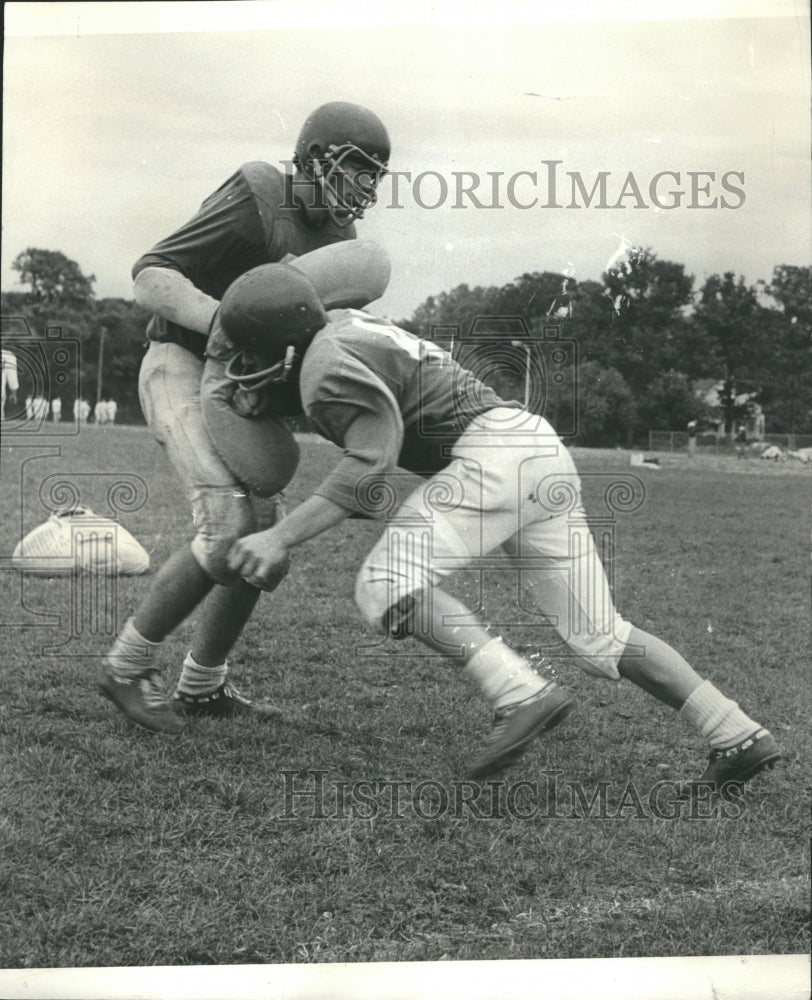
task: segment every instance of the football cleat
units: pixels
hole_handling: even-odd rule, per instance
[[[133,723],[149,731],[173,735],[181,733],[185,728],[184,724],[172,710],[164,695],[160,672],[156,669],[147,671],[139,677],[128,681],[119,681],[114,675],[109,665],[105,663],[98,674],[97,683],[100,693],[112,701],[124,716]]]
[[[224,682],[216,691],[202,695],[190,695],[180,692],[175,693],[173,699],[173,709],[179,715],[189,717],[205,717],[222,719],[243,718],[254,718],[260,721],[267,721],[281,718],[283,713],[279,708],[269,703],[256,704],[243,696],[229,682]]]
[[[736,745],[725,749],[713,749],[709,757],[709,763],[702,775],[694,784],[705,784],[712,785],[715,791],[720,791],[726,785],[733,783],[743,784],[765,769],[772,769],[783,756],[773,736],[765,729],[760,729]]]
[[[551,682],[541,691],[526,701],[495,710],[492,727],[481,750],[475,754],[468,773],[471,778],[480,778],[494,774],[518,760],[532,740],[543,732],[552,728],[564,719],[574,707],[574,701],[567,690]]]

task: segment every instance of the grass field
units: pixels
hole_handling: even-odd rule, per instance
[[[303,547],[284,586],[261,603],[232,658],[232,678],[247,694],[274,699],[288,714],[280,725],[200,723],[178,739],[131,730],[94,688],[97,661],[150,582],[150,576],[117,580],[109,590],[20,575],[3,562],[0,811],[0,967],[38,967],[803,953],[808,950],[809,572],[809,468],[669,457],[661,471],[630,469],[627,453],[576,451],[591,516],[599,517],[606,484],[632,472],[645,482],[646,499],[636,512],[616,516],[613,574],[618,605],[626,617],[672,642],[704,673],[772,729],[787,755],[783,767],[755,781],[743,801],[670,814],[647,797],[656,784],[699,775],[706,751],[678,717],[629,685],[596,680],[557,660],[554,670],[578,696],[579,708],[498,784],[475,786],[460,779],[489,721],[483,702],[454,668],[404,643],[375,647],[351,601],[354,573],[379,527],[358,520]],[[59,472],[97,513],[106,513],[109,486],[126,475],[142,478],[148,489],[121,518],[159,564],[191,530],[187,510],[168,468],[144,428],[86,428],[78,438],[47,442],[4,441],[0,497],[1,555],[8,557],[21,533],[46,518],[41,492]],[[481,604],[488,621],[502,621],[509,641],[532,652],[539,634],[531,619],[517,619],[510,574],[460,575],[454,592]],[[290,497],[303,499],[338,453],[309,439]],[[192,619],[166,642],[164,662],[174,680],[193,629]]]

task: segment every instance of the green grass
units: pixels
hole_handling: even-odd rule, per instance
[[[773,730],[786,754],[785,766],[757,779],[733,817],[667,819],[617,806],[629,780],[644,795],[658,781],[697,775],[705,750],[677,716],[629,685],[596,680],[559,661],[555,671],[578,694],[579,710],[533,749],[506,781],[546,781],[543,770],[559,770],[559,784],[609,782],[609,815],[571,818],[566,794],[558,816],[479,818],[466,808],[439,810],[438,787],[396,816],[387,792],[337,818],[334,797],[325,798],[326,819],[311,818],[309,801],[300,797],[286,815],[284,770],[296,772],[297,789],[306,788],[312,770],[324,770],[330,797],[340,781],[435,781],[452,795],[488,722],[484,704],[455,668],[404,643],[374,649],[351,600],[355,570],[380,528],[358,521],[304,546],[279,592],[263,599],[232,657],[232,678],[245,692],[284,705],[287,721],[274,725],[201,723],[180,738],[158,737],[130,728],[95,691],[94,670],[111,637],[81,611],[67,579],[21,578],[6,565],[3,572],[0,809],[0,967],[39,967],[787,953],[808,951],[807,761],[810,757],[808,663],[808,469],[669,459],[660,473],[630,468],[622,452],[579,452],[590,514],[597,515],[607,475],[638,474],[647,494],[639,511],[619,517],[613,571],[618,605],[625,616],[674,643],[700,670]],[[18,447],[3,449],[0,552],[9,555],[20,532],[45,519],[38,486],[58,470],[82,486],[82,501],[104,514],[109,483],[125,472],[149,483],[148,503],[122,518],[159,564],[191,530],[186,507],[167,466],[143,429],[90,427],[51,458]],[[290,496],[302,499],[338,453],[309,440]],[[482,597],[485,616],[514,622],[509,574],[486,576]],[[117,580],[113,617],[120,626],[151,581],[149,576]],[[194,627],[192,618],[164,645],[168,679],[174,680]],[[516,645],[533,649],[533,622],[519,621],[505,633]],[[462,574],[454,591],[472,601],[480,594],[474,574]],[[526,812],[538,799],[525,787],[515,805]]]

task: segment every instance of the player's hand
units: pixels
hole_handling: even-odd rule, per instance
[[[286,574],[290,564],[290,550],[282,542],[273,528],[266,531],[245,536],[239,539],[232,545],[227,558],[229,568],[258,589],[273,589]]]

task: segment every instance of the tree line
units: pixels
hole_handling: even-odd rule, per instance
[[[747,406],[757,402],[764,411],[768,433],[812,434],[812,267],[777,265],[770,280],[749,284],[731,272],[711,275],[699,289],[682,264],[658,259],[652,250],[632,252],[600,281],[580,281],[549,271],[527,272],[504,286],[462,286],[428,297],[400,326],[453,347],[455,357],[512,398],[524,399],[529,367],[535,392],[542,372],[541,398],[531,396],[563,433],[572,427],[577,444],[626,445],[645,442],[649,430],[683,430],[691,419],[708,428],[719,415],[728,434],[745,415]],[[148,315],[130,299],[94,297],[95,276],[84,274],[78,264],[60,252],[29,247],[12,264],[25,291],[2,293],[2,317],[24,316],[39,337],[47,326],[61,326],[62,336],[79,342],[82,395],[94,404],[99,386],[103,397],[117,399],[121,422],[143,422],[137,395],[137,374],[145,346]],[[550,354],[557,336],[564,348],[561,365]],[[719,387],[715,413],[707,397],[711,386]]]
[[[563,280],[561,274],[544,271],[524,274],[500,288],[463,285],[425,300],[405,326],[426,338],[458,327],[461,346],[457,349],[471,368],[487,368],[483,353],[493,348],[465,335],[467,330],[493,327],[492,343],[504,342],[502,354],[518,353],[509,366],[514,379],[497,387],[521,397],[521,356],[537,361],[534,370],[541,371],[546,354],[544,338],[556,324],[561,338],[577,344],[578,368],[563,367],[558,385],[551,381],[549,358],[546,362],[547,412],[560,415],[562,428],[571,424],[568,408],[578,405],[576,442],[593,445],[627,445],[646,442],[649,430],[684,430],[691,419],[708,429],[721,417],[722,431],[730,435],[754,403],[762,407],[768,433],[812,434],[812,268],[786,265],[775,266],[771,280],[750,285],[731,272],[711,275],[698,290],[682,264],[661,260],[649,249],[630,254],[620,267],[605,274],[603,282]],[[509,317],[522,316],[529,331],[528,348],[505,329]]]
[[[29,248],[18,255],[12,265],[25,292],[2,292],[0,304],[2,310],[4,346],[12,347],[20,326],[12,321],[20,316],[25,319],[35,337],[44,337],[48,329],[61,328],[61,339],[78,343],[79,385],[75,379],[61,387],[50,385],[51,396],[61,396],[63,414],[71,414],[75,396],[80,395],[93,406],[99,397],[118,401],[117,422],[144,423],[138,399],[137,378],[146,343],[145,330],[149,315],[132,301],[121,298],[96,298],[94,291],[95,276],[84,274],[78,264],[59,251]],[[23,365],[19,371],[21,399],[32,391],[32,378]]]

